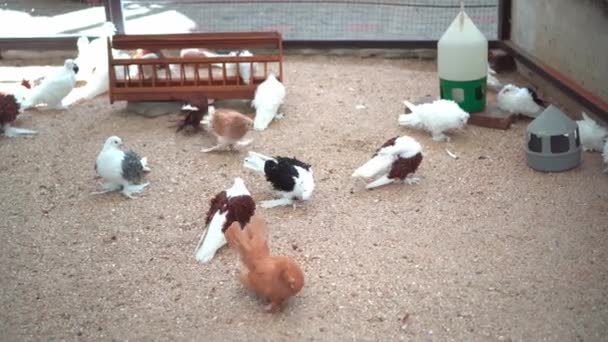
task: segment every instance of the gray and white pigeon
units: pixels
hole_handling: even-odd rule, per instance
[[[74,88],[76,81],[76,75],[79,69],[76,63],[71,58],[64,61],[64,65],[53,73],[47,76],[42,80],[41,84],[33,88],[21,104],[21,109],[24,110],[40,104],[45,104],[47,108],[60,109],[66,109],[62,101]]]
[[[114,136],[110,136],[105,142],[102,149],[97,158],[95,168],[97,174],[103,178],[104,182],[102,186],[102,191],[95,193],[100,194],[114,191],[121,190],[122,194],[129,198],[133,198],[132,194],[142,192],[149,183],[142,183],[144,179],[145,173],[151,171],[147,166],[147,158],[140,158],[138,154],[124,146],[121,138]]]

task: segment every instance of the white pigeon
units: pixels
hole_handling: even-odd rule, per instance
[[[470,116],[468,113],[461,109],[457,103],[451,100],[440,99],[430,103],[415,105],[407,101],[404,101],[405,106],[410,109],[411,113],[407,114],[401,114],[398,119],[399,125],[411,127],[425,130],[431,133],[433,141],[448,141],[451,139],[443,133],[448,130],[464,128]]]
[[[271,208],[276,206],[295,205],[294,200],[308,201],[311,197],[315,186],[314,182],[313,171],[310,165],[303,162],[295,158],[279,157],[281,156],[271,157],[262,154],[250,151],[244,161],[244,167],[264,174],[267,181],[271,183],[277,195],[278,199],[262,201],[261,206],[265,208]]]
[[[233,222],[238,221],[243,228],[255,213],[255,203],[244,183],[243,179],[237,177],[230,188],[215,195],[211,201],[205,220],[205,228],[201,235],[195,251],[195,257],[198,262],[206,263],[212,260],[218,250],[227,243],[224,233]]]
[[[534,91],[525,87],[520,88],[512,84],[506,84],[497,95],[497,105],[502,110],[514,114],[520,114],[535,118],[544,110],[542,102]]]
[[[253,74],[255,73],[255,63],[239,63],[239,72],[240,76],[245,84],[250,84],[252,75]],[[237,56],[242,57],[251,57],[254,55],[248,50],[243,50],[238,53]]]
[[[53,73],[45,77],[39,85],[30,90],[25,100],[21,104],[21,108],[24,110],[40,104],[46,104],[47,108],[66,109],[62,101],[74,88],[76,81],[75,77],[79,70],[78,66],[71,58],[64,61],[64,66],[60,68]]]
[[[499,91],[502,87],[502,83],[495,77],[496,73],[488,64],[487,84],[490,88],[496,91]]]
[[[408,184],[417,184],[420,180],[414,175],[423,159],[422,146],[414,138],[407,136],[403,136],[390,139],[383,144],[374,154],[370,160],[354,171],[351,177],[369,179],[374,178],[376,179],[366,185],[366,189],[370,189],[390,184],[400,180]]]
[[[102,191],[94,193],[99,194],[121,190],[123,195],[129,198],[133,198],[132,194],[142,192],[149,183],[142,183],[145,173],[151,171],[147,166],[147,158],[140,158],[136,152],[125,148],[120,137],[115,136],[110,136],[105,142],[101,151],[98,155],[95,165],[95,169],[98,175],[102,177],[104,181],[102,187]]]
[[[107,38],[113,36],[117,30],[112,22],[106,22],[102,25],[100,36],[89,42],[88,38],[82,35],[77,41],[78,55],[75,61],[80,66],[80,72],[76,79],[79,81],[85,81],[89,82],[89,79],[99,66],[105,66],[107,71],[108,58],[107,54],[108,49],[107,44]]]
[[[603,172],[606,173],[608,173],[608,140],[606,140],[603,147],[603,151],[602,154],[603,160],[606,165],[606,167]]]
[[[602,151],[604,144],[604,140],[608,135],[608,129],[598,124],[584,112],[582,112],[583,119],[577,121],[579,132],[581,144],[584,151]]]
[[[270,73],[266,80],[260,84],[256,89],[254,98],[251,105],[256,109],[256,114],[254,120],[254,129],[260,131],[265,130],[275,117],[279,118],[278,112],[279,108],[284,101],[286,94],[285,86],[279,81],[273,73]]]

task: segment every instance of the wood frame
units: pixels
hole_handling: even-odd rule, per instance
[[[269,73],[268,64],[273,63],[278,65],[278,80],[283,81],[283,56],[282,35],[278,32],[248,32],[244,33],[206,33],[147,35],[115,35],[112,40],[108,39],[109,85],[110,102],[121,101],[168,101],[183,100],[204,96],[215,99],[250,99],[254,97],[256,87],[265,80]],[[144,49],[154,51],[169,49],[200,48],[222,50],[226,49],[237,50],[262,48],[273,52],[269,54],[251,56],[193,57],[170,57],[162,56],[152,59],[119,59],[112,57],[111,48],[123,50]],[[226,66],[233,63],[247,63],[260,65],[263,69],[263,76],[252,75],[250,83],[246,84],[239,74],[239,67],[235,68],[236,75],[228,75]],[[127,71],[129,66],[136,66],[139,71],[137,77],[131,78],[127,76],[123,79],[117,78],[116,67]],[[166,72],[166,78],[159,78],[157,72],[160,66],[168,70],[170,65],[179,69],[179,77],[173,77],[171,72]],[[221,76],[213,76],[212,64],[220,64],[222,69]],[[150,78],[144,78],[144,66],[154,70]],[[186,78],[186,71],[190,66],[194,71],[194,78]],[[200,67],[205,68],[205,77],[200,77]]]

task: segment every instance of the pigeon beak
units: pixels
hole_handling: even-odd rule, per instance
[[[77,74],[79,70],[79,67],[76,65],[73,66],[73,72],[74,70],[75,74]]]

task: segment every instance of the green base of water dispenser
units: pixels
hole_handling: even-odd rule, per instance
[[[486,77],[482,78],[483,79],[468,81],[453,81],[440,79],[440,98],[457,102],[460,107],[466,112],[471,113],[481,112],[485,110],[486,100]]]

